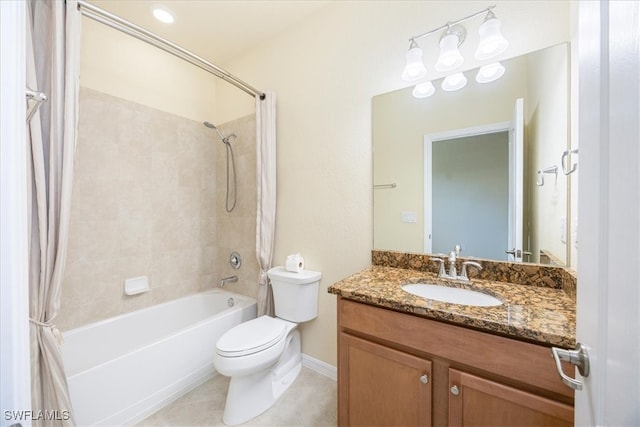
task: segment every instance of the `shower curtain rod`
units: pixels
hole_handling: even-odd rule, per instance
[[[261,100],[265,98],[265,94],[221,68],[197,55],[128,21],[121,18],[82,0],[78,0],[78,8],[82,15],[120,31],[161,49],[198,67],[226,81],[253,96],[259,96]]]

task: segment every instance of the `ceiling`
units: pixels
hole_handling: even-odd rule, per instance
[[[285,30],[304,17],[314,13],[331,2],[326,0],[88,0],[88,2],[133,23],[201,56],[217,65],[223,65],[253,47]],[[158,21],[152,16],[151,10],[153,5],[162,5],[173,13],[175,20],[173,24],[165,24]]]

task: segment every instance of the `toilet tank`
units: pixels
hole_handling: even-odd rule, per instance
[[[274,300],[275,313],[276,317],[296,323],[308,321],[317,317],[318,307],[318,290],[321,273],[316,271],[304,270],[300,272],[289,272],[282,266],[271,268],[267,273],[272,285]]]

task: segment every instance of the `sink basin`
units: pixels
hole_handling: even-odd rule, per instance
[[[410,284],[402,286],[403,290],[414,295],[443,302],[463,305],[480,306],[484,307],[501,305],[502,301],[490,295],[476,291],[433,284],[416,283],[418,284]]]

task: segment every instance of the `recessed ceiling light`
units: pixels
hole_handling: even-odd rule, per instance
[[[165,7],[163,6],[157,5],[152,7],[152,12],[155,18],[164,23],[170,24],[174,22],[174,17],[172,13]]]

